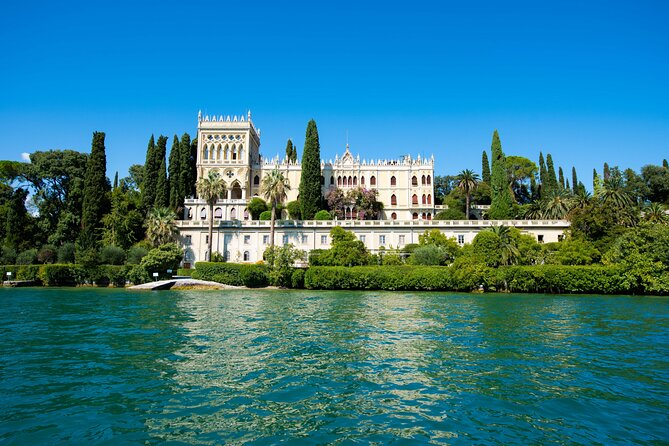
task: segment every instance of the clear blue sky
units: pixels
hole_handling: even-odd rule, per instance
[[[251,108],[255,124],[262,129],[261,151],[267,156],[283,153],[287,138],[293,138],[301,152],[307,121],[314,117],[320,130],[322,156],[327,159],[344,150],[347,130],[352,152],[368,158],[396,157],[408,153],[436,156],[436,174],[455,174],[468,167],[480,173],[482,149],[489,150],[493,129],[499,129],[505,153],[537,160],[539,151],[550,152],[568,176],[573,164],[589,189],[593,166],[601,171],[602,162],[636,169],[669,157],[669,7],[662,1],[571,1],[347,2],[187,2],[10,2],[0,5],[0,159],[19,159],[24,151],[70,148],[89,152],[93,130],[107,132],[108,177],[118,170],[123,177],[132,163],[143,163],[149,135],[195,133],[198,110],[215,115],[242,114]]]

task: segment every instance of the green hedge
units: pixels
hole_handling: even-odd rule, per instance
[[[191,276],[195,279],[214,281],[234,286],[261,287],[266,287],[269,283],[269,276],[266,266],[262,265],[237,264],[231,263],[207,262],[197,262]]]
[[[111,285],[119,287],[125,286],[129,270],[129,266],[103,265],[87,268],[81,265],[69,264],[46,264],[42,265],[18,265],[0,266],[4,271],[4,280],[6,280],[6,271],[12,271],[12,280],[34,280],[40,282],[45,286],[67,286],[84,285],[88,284],[100,286],[107,286]]]
[[[623,294],[632,292],[620,269],[608,266],[576,266],[554,265],[518,266],[491,268],[479,264],[466,262],[447,267],[429,266],[373,266],[351,267],[309,267],[304,276],[304,286],[309,289],[324,289],[335,290],[340,289],[363,290],[431,290],[470,291],[478,289],[482,285],[486,290],[496,291],[550,293],[584,293]]]
[[[186,269],[187,268],[179,268],[177,271],[177,275],[180,276],[187,276],[191,277],[193,272],[194,272],[194,269],[190,268]]]

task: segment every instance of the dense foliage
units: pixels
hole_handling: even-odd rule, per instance
[[[313,119],[309,121],[306,131],[305,143],[302,155],[301,170],[301,175],[299,187],[299,194],[302,214],[302,218],[306,220],[311,220],[319,209],[319,205],[322,201],[321,188],[321,172],[320,168],[321,162],[319,137],[316,123]]]

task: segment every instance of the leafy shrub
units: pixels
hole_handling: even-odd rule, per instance
[[[192,276],[194,269],[190,268],[186,269],[187,268],[179,268],[177,271],[177,275],[180,276]]]
[[[195,279],[206,280],[237,286],[260,287],[268,286],[269,281],[267,268],[263,265],[254,265],[227,263],[205,262],[197,262],[191,276]]]
[[[69,264],[74,263],[75,259],[75,244],[71,242],[67,242],[58,248],[57,253],[57,259],[58,263],[63,264]]]
[[[100,252],[100,263],[107,265],[124,265],[126,255],[124,250],[119,247],[110,245],[110,246],[104,246]]]
[[[127,279],[132,283],[136,285],[146,283],[152,280],[145,268],[141,265],[133,265],[128,272]]]
[[[20,265],[17,272],[16,277],[17,280],[27,280],[34,281],[39,280],[39,265]]]
[[[34,264],[37,259],[37,249],[29,249],[24,251],[23,251],[17,255],[16,260],[16,265],[27,265]]]
[[[291,276],[291,287],[295,289],[302,289],[304,288],[304,284],[305,270],[300,268],[295,268]]]
[[[332,216],[331,213],[326,210],[319,210],[314,216],[314,220],[332,220]]]
[[[39,269],[38,276],[44,286],[72,286],[77,284],[77,279],[73,265],[63,264],[48,264],[46,265],[42,265]]]
[[[140,263],[143,258],[147,255],[149,251],[145,246],[135,245],[130,248],[128,252],[127,259],[127,264],[136,265]]]
[[[7,265],[13,265],[16,261],[17,256],[16,252],[12,247],[2,246],[0,253],[0,265],[4,264]]]
[[[301,207],[299,201],[295,200],[288,203],[287,202],[286,208],[288,212],[289,216],[290,219],[297,220],[301,220]]]
[[[160,279],[167,279],[173,274],[166,271],[168,270],[176,271],[183,256],[183,252],[175,243],[170,243],[151,250],[146,256],[142,258],[140,264],[148,273],[152,274],[157,272]]]
[[[260,214],[259,219],[262,220],[267,221],[271,220],[271,211],[267,210],[269,211],[264,211]]]
[[[450,209],[443,210],[437,213],[434,218],[436,220],[465,220],[466,216],[464,212],[458,209],[452,208],[448,208]]]
[[[326,267],[309,267],[304,276],[304,287],[311,289],[345,289],[378,290],[444,290],[451,289],[450,276],[446,267],[411,266],[390,266]]]
[[[258,197],[253,197],[250,201],[247,208],[250,213],[253,220],[258,220],[262,213],[268,210],[268,206],[266,202],[262,199]]]
[[[46,244],[40,248],[37,254],[37,261],[42,264],[53,264],[57,259],[57,249],[54,245]]]
[[[17,277],[19,266],[15,265],[3,265],[1,266],[0,267],[0,273],[2,276],[2,280],[3,282],[7,280],[17,280]],[[12,274],[8,277],[7,272],[11,272]]]

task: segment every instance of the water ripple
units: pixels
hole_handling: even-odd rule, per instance
[[[669,305],[668,299],[583,296],[503,295],[250,291],[133,293],[121,290],[0,290],[5,310],[0,318],[0,442],[11,444],[103,443],[246,444],[302,443],[307,444],[665,444],[669,441]]]

